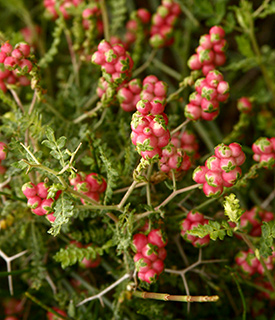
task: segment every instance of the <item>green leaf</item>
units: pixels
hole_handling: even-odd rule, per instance
[[[63,192],[62,192],[60,196],[56,202],[56,204],[54,208],[54,215],[56,218],[48,232],[54,236],[57,236],[60,232],[62,225],[63,225],[69,222],[69,220],[73,215],[73,210],[74,208],[72,200],[70,199],[68,195]]]
[[[237,42],[238,48],[241,54],[246,57],[249,58],[251,58],[255,56],[253,51],[251,45],[250,41],[247,35],[245,34],[237,36],[235,38]]]
[[[237,199],[235,193],[234,195],[233,193],[228,196],[226,196],[223,205],[224,205],[224,209],[225,215],[227,215],[228,216],[230,221],[236,223],[238,222],[241,216],[244,212],[246,210],[241,209],[239,204],[239,200]]]

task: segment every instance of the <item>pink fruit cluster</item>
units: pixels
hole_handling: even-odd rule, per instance
[[[47,313],[47,320],[63,320],[63,318],[59,317],[51,312],[49,310]],[[65,317],[67,317],[67,316],[66,312],[56,307],[53,307],[51,308],[62,316]]]
[[[131,134],[131,138],[132,142],[137,148],[138,153],[145,159],[148,160],[152,159],[153,161],[159,159],[162,155],[162,149],[169,143],[170,137],[170,133],[168,129],[167,130],[168,119],[165,113],[154,115],[149,114],[145,116],[138,111],[133,114],[131,124],[132,133]]]
[[[140,100],[140,94],[142,90],[142,85],[140,80],[138,79],[133,79],[127,83],[121,88],[118,90],[117,94],[117,98],[123,110],[127,112],[131,112],[136,110],[136,105],[139,100]]]
[[[96,3],[89,5],[89,7],[83,10],[82,15],[82,24],[84,29],[88,31],[91,26],[91,22],[92,20],[95,22],[96,26],[96,30],[98,34],[98,36],[101,36],[103,33],[103,23],[102,19],[100,6],[99,3]]]
[[[162,149],[162,155],[160,159],[160,170],[166,173],[170,172],[171,170],[175,170],[176,172],[185,171],[189,170],[191,166],[191,161],[189,156],[185,153],[183,149],[175,147],[171,142],[167,146]]]
[[[253,143],[252,147],[253,153],[254,151],[253,159],[258,162],[263,163],[265,168],[274,167],[275,165],[275,137],[270,138],[270,139],[266,137],[262,137],[258,139]]]
[[[186,130],[182,132],[178,132],[180,131],[174,133],[171,138],[171,142],[175,147],[183,149],[190,158],[191,156],[191,160],[196,159],[198,159],[200,156],[198,152],[199,146],[195,134],[188,130]]]
[[[57,19],[60,13],[62,14],[65,19],[69,19],[70,17],[70,15],[68,11],[67,12],[68,8],[80,6],[78,5],[83,1],[81,0],[65,0],[61,1],[59,6],[58,10],[56,9],[57,3],[57,1],[55,0],[44,0],[43,2],[46,9],[48,13],[53,19]]]
[[[93,259],[89,259],[83,258],[83,259],[80,264],[80,266],[87,269],[90,268],[95,268],[100,264],[101,260],[100,256],[97,254],[96,258],[92,260]],[[77,241],[71,241],[70,244],[72,244],[79,248],[87,248],[92,245],[91,244],[85,245]]]
[[[150,44],[153,48],[159,48],[170,45],[172,44],[174,40],[173,36],[175,23],[176,23],[181,12],[180,5],[172,0],[162,0],[162,4],[157,8],[157,12],[152,16],[152,24],[150,33],[151,35],[149,40]]]
[[[55,200],[57,200],[61,192],[62,191],[58,191],[56,194],[55,199],[51,198],[48,198],[48,188],[44,182],[41,182],[36,185],[31,182],[27,182],[22,186],[22,190],[23,194],[27,197],[28,201],[27,204],[31,209],[34,214],[41,216],[46,215],[47,219],[51,222],[55,221],[53,210]]]
[[[26,86],[30,84],[30,82],[26,75],[32,70],[33,66],[32,62],[28,59],[30,54],[30,47],[28,44],[22,43],[17,44],[14,48],[9,42],[6,42],[0,46],[0,89],[4,92],[8,91],[7,90],[6,84],[15,84],[23,86]]]
[[[263,222],[268,222],[274,220],[275,217],[273,212],[270,212],[260,208],[261,207],[254,207],[250,210],[248,210],[243,213],[240,219],[240,226],[242,230],[247,231],[248,234],[252,236],[257,237],[261,236],[261,227]]]
[[[201,225],[208,224],[209,220],[204,218],[204,216],[202,213],[195,211],[192,211],[188,212],[187,216],[181,223],[181,234],[182,236],[186,241],[191,243],[194,247],[198,248],[206,246],[210,242],[210,238],[209,235],[204,236],[206,237],[200,238],[198,237],[187,233],[188,230],[191,230],[199,225]]]
[[[163,232],[161,229],[152,229],[147,236],[142,233],[135,234],[133,238],[133,246],[135,253],[134,260],[136,268],[138,272],[138,278],[142,281],[149,283],[149,284],[157,280],[158,276],[163,272],[164,268],[164,261],[166,257],[167,253],[165,248],[167,241]]]
[[[256,257],[254,253],[250,248],[248,251],[240,251],[235,257],[235,261],[244,273],[250,276],[251,276],[258,273],[261,275],[265,274],[264,273],[264,269],[262,265],[258,259]],[[268,270],[272,270],[274,265],[275,256],[275,252],[273,250],[273,254],[264,260],[266,266]]]
[[[138,31],[139,27],[139,24],[142,24],[142,26],[145,26],[149,24],[151,18],[151,14],[148,10],[144,8],[140,8],[131,15],[131,19],[126,23],[126,27],[125,42],[127,48],[136,41],[136,35]]]
[[[106,181],[103,177],[96,173],[91,173],[87,175],[83,174],[77,174],[75,178],[71,179],[70,180],[71,185],[73,185],[75,190],[79,191],[83,193],[90,198],[96,201],[97,202],[99,202],[100,198],[100,194],[104,192],[106,189],[107,185]],[[86,201],[84,199],[80,199],[83,204],[86,204]]]
[[[219,26],[214,26],[210,29],[209,34],[204,35],[200,37],[200,45],[196,48],[196,53],[191,56],[188,62],[188,65],[191,70],[201,70],[206,77],[209,71],[213,70],[217,67],[221,66],[226,62],[226,57],[224,51],[225,51],[227,42],[224,38],[225,32],[223,28]]]
[[[189,103],[185,107],[185,115],[188,119],[193,120],[204,119],[202,120],[210,121],[214,120],[219,114],[219,103],[224,102],[228,99],[229,95],[229,86],[228,82],[224,81],[223,75],[217,70],[209,71],[205,78],[198,79],[195,83],[195,87],[196,91],[192,93],[189,97]]]
[[[100,65],[102,70],[104,79],[109,83],[121,84],[126,80],[130,78],[133,66],[133,61],[129,54],[122,45],[118,44],[112,45],[107,40],[102,40],[98,46],[98,51],[95,52],[92,57],[92,62],[95,64]]]
[[[205,162],[205,166],[199,166],[194,170],[193,175],[193,179],[195,182],[203,184],[203,190],[206,196],[215,196],[221,194],[223,191],[223,187],[232,187],[236,182],[241,175],[242,172],[239,166],[243,164],[245,160],[245,155],[241,147],[238,143],[232,143],[228,146],[222,143],[218,145],[215,149],[215,155],[208,158]]]
[[[237,103],[237,107],[239,111],[239,112],[247,114],[251,112],[252,110],[252,103],[250,98],[248,97],[240,97],[242,98],[238,99]]]

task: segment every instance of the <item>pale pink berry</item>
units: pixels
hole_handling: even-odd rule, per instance
[[[198,120],[201,116],[201,109],[200,107],[190,103],[185,106],[184,113],[186,117],[187,118],[191,120]]]
[[[220,40],[224,38],[225,34],[225,32],[223,28],[219,26],[213,26],[209,31],[209,32],[211,38],[211,42],[214,44],[218,43]]]
[[[202,223],[205,219],[204,220],[204,215],[201,213],[197,211],[189,211],[186,217],[186,219],[187,219],[191,222],[200,222]]]
[[[6,55],[10,55],[13,49],[12,45],[7,42],[3,44],[2,44],[1,48],[1,52],[5,53]]]
[[[28,198],[29,198],[33,197],[37,195],[37,189],[35,185],[31,182],[29,182],[25,183],[22,187],[22,191],[24,195]]]
[[[44,182],[41,182],[36,185],[37,190],[37,194],[40,198],[45,199],[47,198],[48,192],[48,188]]]
[[[148,242],[161,248],[166,246],[168,240],[164,234],[164,232],[160,229],[152,229],[148,235]]]
[[[30,45],[29,45],[25,43],[20,43],[15,47],[19,50],[20,50],[24,57],[27,58],[30,54]]]
[[[211,121],[215,119],[218,116],[219,112],[219,108],[218,110],[210,112],[211,113],[202,111],[201,116],[202,119],[207,121]]]
[[[205,175],[208,171],[209,170],[205,167],[203,166],[199,166],[194,170],[193,175],[193,180],[198,183],[201,184],[206,182]]]
[[[8,55],[4,52],[0,51],[0,63],[3,63],[5,59],[7,56]]]
[[[46,211],[45,212],[45,213],[49,213],[53,211],[53,208],[54,200],[50,198],[48,199],[46,199],[42,200],[41,205],[42,210]]]
[[[49,221],[49,222],[53,223],[55,221],[56,217],[55,218],[54,213],[50,213],[46,215],[46,217]]]
[[[28,200],[27,205],[32,209],[34,209],[38,207],[39,205],[40,207],[41,202],[41,198],[37,196],[32,196],[34,197],[28,198]]]
[[[223,81],[219,82],[219,83],[217,87],[217,93],[224,95],[225,94],[229,92],[229,86],[228,82],[224,81]]]
[[[204,183],[203,186],[203,191],[207,197],[217,196],[221,194],[223,191],[223,187],[224,186],[220,185],[216,187],[211,186],[206,183]]]
[[[224,53],[221,52],[221,53],[216,52],[214,55],[214,59],[213,61],[216,66],[220,66],[224,65],[226,61],[226,57]]]
[[[151,269],[151,262],[148,258],[142,257],[144,256],[140,253],[137,253],[134,257],[134,261],[136,265],[137,271],[142,272],[146,272]]]
[[[224,80],[223,75],[217,70],[213,70],[209,72],[208,73],[206,76],[206,80],[209,86],[216,88],[217,88],[219,83]]]
[[[211,100],[207,100],[206,98],[202,98],[201,104],[201,108],[202,112],[207,113],[212,113],[218,110],[219,110],[219,102],[216,100],[215,99]]]
[[[215,55],[213,51],[214,50],[205,49],[198,51],[198,57],[199,61],[202,65],[206,65],[211,64],[214,60]]]
[[[4,142],[0,142],[0,161],[5,160],[7,156],[7,146]]]
[[[202,63],[200,62],[198,54],[193,54],[189,59],[187,63],[189,68],[192,70],[200,70],[202,67]]]
[[[152,264],[152,269],[155,270],[158,275],[159,275],[163,272],[164,268],[164,264],[163,260],[159,259],[155,260]]]
[[[210,171],[210,169],[205,175],[205,177],[207,184],[213,187],[218,187],[222,185],[223,185],[223,181],[222,177],[221,172]]]
[[[147,238],[144,234],[138,233],[140,234],[135,234],[133,237],[133,245],[134,247],[136,252],[141,252],[143,248],[148,242]]]
[[[85,192],[84,194],[88,197],[97,202],[99,202],[100,198],[100,196],[98,192]],[[86,200],[81,198],[81,201],[83,205],[85,205],[89,202],[86,202]]]
[[[221,161],[218,157],[214,156],[209,157],[205,162],[205,166],[210,170],[213,171],[221,171],[220,162]]]
[[[230,157],[228,158],[224,158],[220,159],[220,167],[223,171],[228,172],[229,172],[236,168],[236,161],[234,157]]]
[[[224,181],[224,186],[229,187],[233,186],[240,177],[242,173],[242,172],[241,168],[237,166],[237,167],[229,172],[222,172],[222,177]]]
[[[151,269],[147,271],[144,276],[144,281],[150,284],[150,283],[154,282],[157,278],[158,274],[157,273],[154,269]]]
[[[148,243],[143,247],[141,252],[144,257],[149,259],[149,260],[153,262],[153,261],[157,260],[158,256],[158,253],[156,248],[153,247],[155,246],[150,243]]]
[[[17,59],[13,57],[9,56],[4,60],[4,66],[9,69],[12,68],[14,68],[18,63],[19,62],[18,59]]]
[[[200,38],[199,42],[200,46],[201,46],[205,49],[211,49],[213,45],[210,38],[210,35],[206,34],[204,36],[203,34]]]
[[[215,154],[218,158],[222,159],[223,158],[228,158],[232,156],[232,152],[230,148],[226,145],[222,143],[215,147]]]

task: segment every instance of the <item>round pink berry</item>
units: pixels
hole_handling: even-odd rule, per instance
[[[164,234],[164,232],[160,229],[152,229],[148,235],[148,242],[161,248],[166,246],[168,240]]]
[[[138,233],[140,234],[135,234],[133,237],[133,245],[136,251],[137,252],[141,252],[143,248],[144,247],[145,247],[148,242],[147,238],[144,234]]]

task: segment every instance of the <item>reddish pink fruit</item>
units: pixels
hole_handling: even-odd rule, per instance
[[[37,194],[40,198],[44,199],[47,198],[48,192],[48,188],[44,182],[41,182],[36,185],[37,190]]]
[[[141,252],[143,248],[148,242],[147,238],[144,234],[138,233],[140,234],[135,234],[133,237],[133,245],[136,252]]]
[[[3,160],[5,160],[7,156],[7,146],[4,142],[0,142],[0,161]]]
[[[143,247],[141,252],[144,257],[150,259],[148,260],[153,261],[157,260],[158,256],[157,248],[153,247],[155,246],[150,243],[148,243]]]
[[[22,191],[24,195],[28,198],[30,198],[36,196],[37,192],[37,189],[35,185],[31,182],[29,182],[25,183],[22,187]]]
[[[156,280],[158,276],[158,273],[153,269],[151,269],[147,271],[144,276],[144,281],[150,284]]]
[[[209,170],[205,167],[203,166],[199,166],[194,170],[193,175],[193,180],[196,182],[201,184],[206,182],[205,175],[208,171]]]
[[[211,42],[214,44],[218,43],[218,42],[224,38],[225,34],[225,32],[223,28],[219,26],[213,26],[209,31],[209,33],[211,38]]]
[[[203,186],[203,191],[207,197],[217,196],[221,194],[223,191],[223,187],[224,186],[220,185],[216,187],[211,186],[206,183],[204,183]]]
[[[167,243],[168,239],[166,237],[164,233],[161,229],[153,229],[148,235],[148,242],[159,247],[160,248],[165,247]]]

